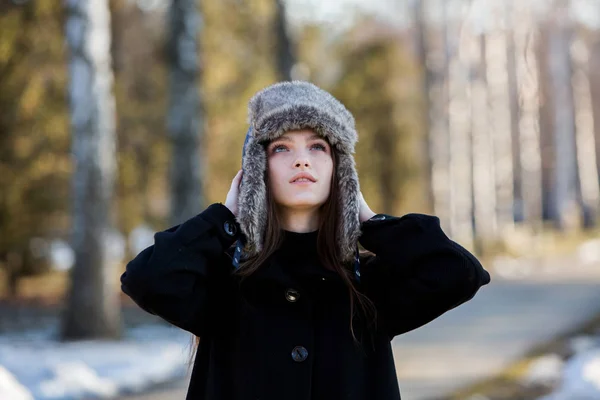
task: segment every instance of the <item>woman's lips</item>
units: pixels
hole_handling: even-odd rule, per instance
[[[315,183],[315,182],[308,180],[304,180],[306,181],[296,181],[292,182],[292,184],[297,185],[307,185]]]

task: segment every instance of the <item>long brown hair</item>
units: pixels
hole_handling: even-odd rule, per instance
[[[365,318],[371,328],[375,328],[376,318],[376,309],[371,300],[357,289],[353,282],[353,270],[351,264],[340,262],[340,252],[338,246],[338,223],[341,211],[341,200],[339,194],[339,184],[336,172],[337,158],[336,151],[332,150],[333,172],[330,188],[330,195],[320,209],[319,227],[317,241],[317,253],[325,268],[338,273],[348,289],[350,300],[350,314],[349,327],[355,343],[359,343],[354,331],[354,318],[356,314]],[[275,251],[281,246],[283,239],[283,229],[278,215],[275,201],[269,186],[268,169],[264,176],[267,194],[267,220],[262,251],[255,256],[243,261],[238,269],[233,273],[244,279],[256,272]],[[194,336],[194,347],[192,354],[196,351],[201,338]],[[358,303],[359,309],[356,313],[356,303]]]

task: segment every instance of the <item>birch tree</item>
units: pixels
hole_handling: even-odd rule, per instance
[[[497,231],[494,236],[502,236],[510,233],[514,225],[514,212],[517,207],[514,196],[515,174],[513,174],[514,150],[513,144],[514,140],[519,140],[518,131],[515,139],[511,133],[511,122],[517,122],[511,120],[510,103],[518,101],[518,97],[511,101],[508,69],[507,44],[507,37],[505,28],[497,24],[486,36],[485,57],[486,58],[485,69],[488,95],[489,135],[488,141],[493,155],[493,163],[492,167],[495,184],[495,216],[497,223]],[[516,155],[517,159],[520,155],[520,148]],[[513,74],[515,74],[513,63]],[[519,187],[521,182],[519,177]]]
[[[536,41],[536,64],[538,68],[537,72],[539,85],[539,108],[538,113],[540,160],[540,180],[541,202],[541,219],[545,221],[552,218],[551,206],[552,202],[553,174],[555,162],[554,155],[555,151],[555,144],[553,138],[554,124],[552,116],[552,111],[554,95],[551,83],[551,74],[548,61],[550,49],[547,38],[553,28],[548,20],[541,20],[538,26],[538,36],[539,40]]]
[[[116,272],[109,253],[110,208],[113,195],[113,185],[116,166],[115,147],[115,106],[110,52],[111,34],[108,0],[70,0],[66,2],[67,11],[66,32],[70,55],[69,69],[70,75],[69,92],[72,138],[72,151],[74,164],[73,183],[72,245],[75,252],[75,264],[72,270],[69,297],[61,331],[63,339],[75,339],[97,337],[117,337],[120,329],[119,291],[115,281]]]
[[[579,174],[580,199],[583,215],[583,227],[595,227],[600,203],[600,191],[596,165],[596,153],[595,149],[593,111],[592,106],[590,78],[587,67],[589,63],[589,53],[587,44],[580,38],[576,38],[571,47],[571,54],[573,62],[573,76],[572,80],[575,115],[576,133],[576,148]]]
[[[519,96],[517,76],[516,43],[515,45],[515,21],[516,17],[514,1],[506,0],[504,7],[504,11],[507,24],[505,31],[505,43],[506,65],[507,78],[506,82],[508,94],[507,98],[509,115],[511,142],[513,201],[513,216],[515,222],[522,222],[525,217],[523,190],[523,174],[521,160],[521,130],[519,125],[519,121],[521,114],[521,110],[519,106]]]
[[[489,126],[490,119],[488,103],[489,97],[487,74],[486,45],[486,35],[482,33],[473,38],[478,48],[472,48],[473,70],[471,77],[471,114],[472,160],[471,167],[473,180],[475,236],[484,243],[494,240],[497,234],[497,223],[495,182],[495,162],[493,140]]]
[[[453,157],[450,124],[450,63],[457,46],[450,32],[451,24],[448,12],[449,5],[446,1],[415,0],[412,4],[412,11],[415,23],[415,45],[417,49],[421,71],[421,87],[423,98],[422,124],[425,134],[422,139],[423,167],[428,208],[440,218],[442,226],[452,235],[456,227],[456,219],[453,213],[456,208],[455,200],[454,180],[458,178],[453,167]],[[437,7],[441,10],[441,19],[438,27],[429,26],[427,16],[432,14],[432,10]]]
[[[570,54],[570,48],[572,33],[565,2],[557,2],[552,18],[552,26],[547,37],[549,49],[548,58],[550,77],[550,85],[552,89],[552,103],[554,154],[553,183],[550,207],[551,216],[557,228],[561,230],[567,229],[577,222],[581,200],[581,191],[579,183],[576,143],[574,98],[571,84],[572,68]]]
[[[179,224],[197,214],[204,203],[201,190],[201,164],[200,143],[202,135],[202,112],[201,101],[198,89],[198,81],[200,72],[197,35],[201,25],[201,20],[195,0],[172,0],[169,16],[168,60],[170,71],[170,87],[167,126],[172,146],[172,155],[170,173],[171,195],[171,225]]]
[[[593,42],[590,47],[590,53],[588,61],[589,81],[590,86],[591,102],[592,111],[595,143],[596,165],[597,176],[600,178],[600,35],[596,34]]]
[[[450,188],[450,232],[453,237],[468,247],[472,247],[474,243],[473,210],[474,195],[473,188],[471,140],[471,111],[470,96],[472,95],[469,80],[471,62],[472,38],[467,29],[463,28],[459,30],[447,19],[448,28],[445,29],[453,34],[447,36],[460,36],[455,52],[451,51],[452,55],[449,59],[448,82],[448,138],[449,142],[448,147],[449,158],[448,163]]]
[[[521,166],[521,179],[524,219],[529,226],[539,229],[541,225],[542,215],[542,180],[540,138],[540,110],[539,106],[541,99],[540,92],[539,71],[534,43],[539,42],[538,38],[535,34],[535,24],[531,11],[526,4],[519,2],[513,2],[512,35],[514,39],[515,51],[519,56],[515,58],[516,79],[517,83],[519,104],[518,122],[519,134],[519,146],[518,155],[513,155],[513,166],[517,169]],[[515,202],[519,202],[518,187],[515,191]],[[513,144],[513,152],[517,150]]]
[[[448,209],[444,214],[441,209],[443,206],[440,198],[449,192],[440,187],[439,171],[435,171],[435,181],[434,178],[434,170],[436,163],[436,155],[433,149],[437,149],[435,137],[432,127],[436,125],[436,116],[433,108],[432,89],[434,76],[434,72],[428,62],[429,51],[429,47],[427,43],[427,29],[424,12],[424,4],[427,0],[413,0],[412,5],[413,18],[415,26],[415,44],[419,60],[420,68],[421,89],[423,97],[422,106],[422,124],[424,133],[422,141],[423,166],[424,176],[426,183],[424,186],[426,199],[428,208],[442,219],[441,224],[446,227],[448,226],[447,218],[449,213]]]
[[[280,79],[289,81],[292,80],[292,70],[296,62],[295,52],[293,42],[289,34],[287,27],[287,22],[285,5],[283,0],[275,0],[276,5],[275,24],[275,34],[277,38],[277,62]]]

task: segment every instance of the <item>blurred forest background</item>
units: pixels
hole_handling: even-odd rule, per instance
[[[600,197],[600,0],[409,0],[325,2],[293,0],[106,0],[82,1],[0,0],[0,298],[67,302],[62,335],[67,338],[118,334],[119,276],[126,262],[151,242],[153,232],[181,223],[214,202],[223,202],[236,171],[240,168],[248,101],[255,92],[276,81],[295,79],[309,80],[336,95],[355,116],[359,135],[356,157],[363,193],[373,211],[394,214],[420,212],[438,215],[447,234],[485,258],[498,254],[528,256],[569,250],[574,242],[597,236]]]

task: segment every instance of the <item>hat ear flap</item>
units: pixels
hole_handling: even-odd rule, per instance
[[[247,145],[251,136],[252,136],[252,130],[253,132],[252,126],[250,126],[246,134],[242,152],[242,171],[244,168],[244,158],[246,150]]]
[[[242,161],[243,174],[238,195],[238,214],[237,219],[240,225],[242,233],[246,236],[247,242],[244,249],[248,257],[253,256],[262,249],[262,243],[264,231],[266,227],[267,213],[266,183],[264,179],[267,163],[265,151],[263,146],[256,137],[252,128],[250,128],[247,134],[244,146]]]
[[[244,255],[243,253],[243,249],[248,241],[246,235],[242,232],[239,238],[236,243],[236,248],[233,256],[232,263],[235,268],[238,269]],[[252,126],[250,126],[247,131],[243,145],[241,162],[242,166],[242,171],[245,172],[245,161],[246,149],[250,140],[252,136],[253,130]],[[243,197],[241,196],[238,197],[238,203],[240,197]],[[240,184],[241,187],[241,181]]]

